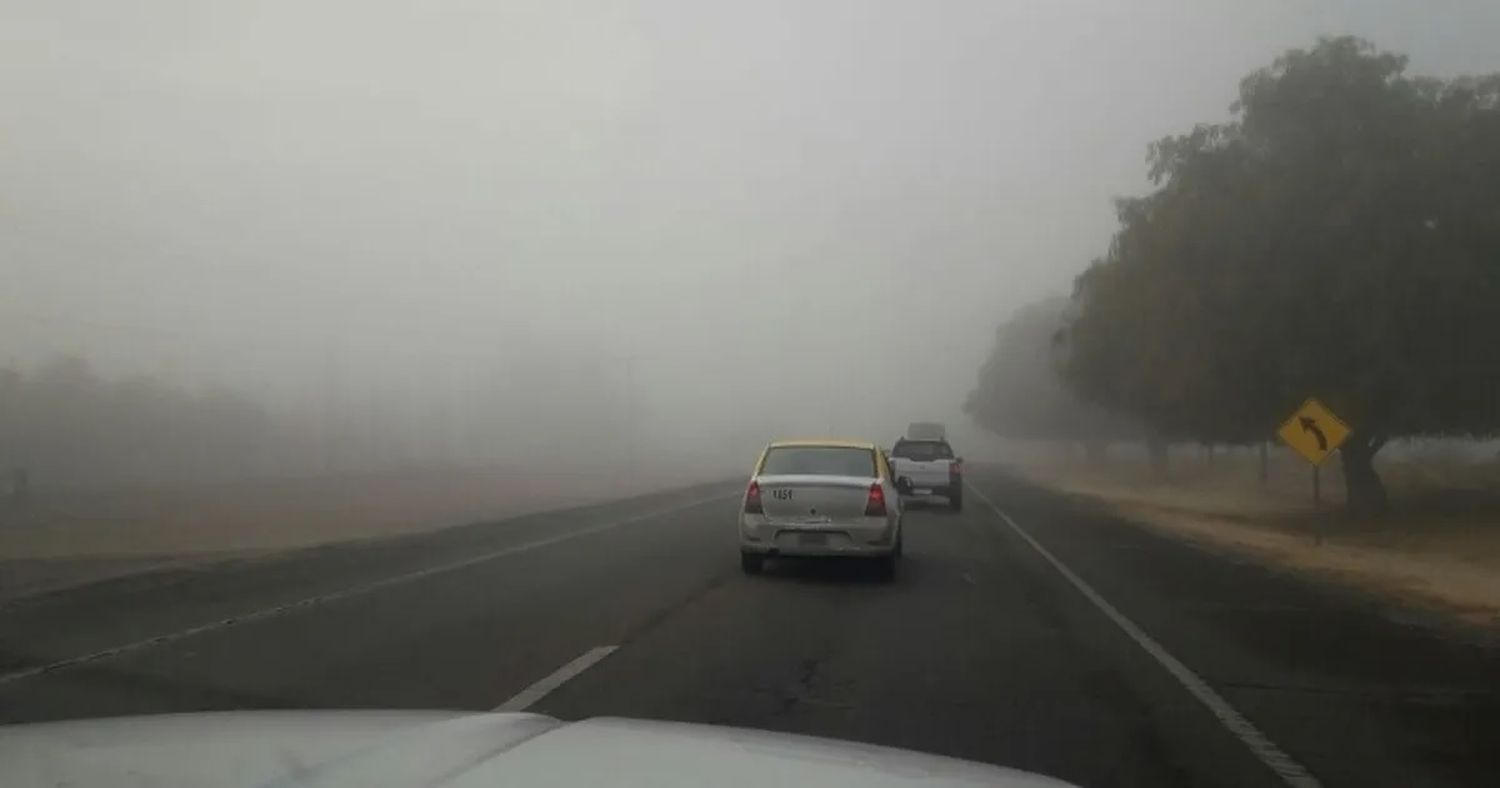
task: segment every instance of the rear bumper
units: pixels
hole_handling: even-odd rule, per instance
[[[898,540],[899,526],[882,518],[867,518],[846,522],[821,523],[817,525],[796,525],[768,522],[763,517],[748,516],[741,518],[739,531],[741,552],[771,556],[806,556],[810,557],[857,556],[877,557],[892,555]]]
[[[789,557],[884,557],[894,554],[894,547],[890,545],[880,546],[859,545],[851,543],[842,545],[832,545],[820,547],[796,545],[786,547],[746,542],[741,542],[741,552],[772,557],[782,556]]]
[[[924,483],[913,480],[911,486],[914,492],[906,497],[945,496],[962,495],[962,481],[945,478],[939,483]]]

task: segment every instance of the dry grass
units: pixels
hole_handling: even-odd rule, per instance
[[[636,474],[495,470],[289,480],[179,489],[36,496],[23,511],[0,510],[0,599],[171,565],[231,557],[241,557],[336,542],[393,536],[640,494],[709,480],[701,474],[668,473]]]
[[[117,559],[167,555],[256,552],[407,533],[648,492],[700,480],[684,474],[626,477],[604,474],[518,472],[502,470],[305,479],[177,489],[37,497],[22,514],[10,513],[0,526],[0,559],[112,558]]]
[[[1253,454],[1235,455],[1174,457],[1172,478],[1157,481],[1143,463],[1123,460],[1088,469],[1034,463],[1026,466],[1027,475],[1041,484],[1102,500],[1127,517],[1154,529],[1218,549],[1232,550],[1272,564],[1320,574],[1386,596],[1450,612],[1467,621],[1488,626],[1500,625],[1500,463],[1386,462],[1381,469],[1392,495],[1392,512],[1383,518],[1356,518],[1342,511],[1343,485],[1335,462],[1323,469],[1324,506],[1312,507],[1310,469],[1291,457],[1277,456],[1266,486],[1259,483]]]

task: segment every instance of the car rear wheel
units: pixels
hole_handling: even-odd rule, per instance
[[[757,574],[762,571],[764,564],[764,556],[758,554],[748,553],[741,553],[741,563],[742,571],[746,574]]]
[[[875,559],[875,569],[877,577],[884,581],[890,581],[894,580],[896,573],[898,555],[895,553]]]
[[[950,488],[948,496],[949,508],[954,511],[961,511],[963,504],[962,488]]]

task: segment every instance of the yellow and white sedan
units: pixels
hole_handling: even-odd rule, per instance
[[[893,578],[902,549],[902,513],[899,493],[883,451],[873,442],[833,440],[774,441],[763,450],[747,486],[738,522],[743,570],[748,573],[759,572],[766,558],[781,556],[837,557],[865,557],[878,561],[882,575]]]

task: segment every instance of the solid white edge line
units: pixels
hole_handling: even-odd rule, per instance
[[[1170,673],[1192,695],[1210,710],[1212,714],[1262,762],[1287,784],[1296,788],[1318,788],[1321,784],[1309,771],[1285,752],[1222,697],[1205,681],[1158,643],[1071,570],[971,483],[965,482],[969,489],[1086,598]]]
[[[593,648],[534,683],[492,710],[496,712],[517,712],[525,710],[575,677],[588,669],[618,649],[618,645],[608,645]]]
[[[584,536],[600,533],[626,525],[690,509],[710,503],[735,497],[741,493],[736,492],[701,499],[522,543],[465,559],[376,580],[339,590],[205,623],[194,627],[150,637],[87,654],[56,661],[46,664],[0,674],[0,686],[48,673],[118,656],[231,626],[272,618],[292,611],[365,594],[378,590],[453,571]]]

